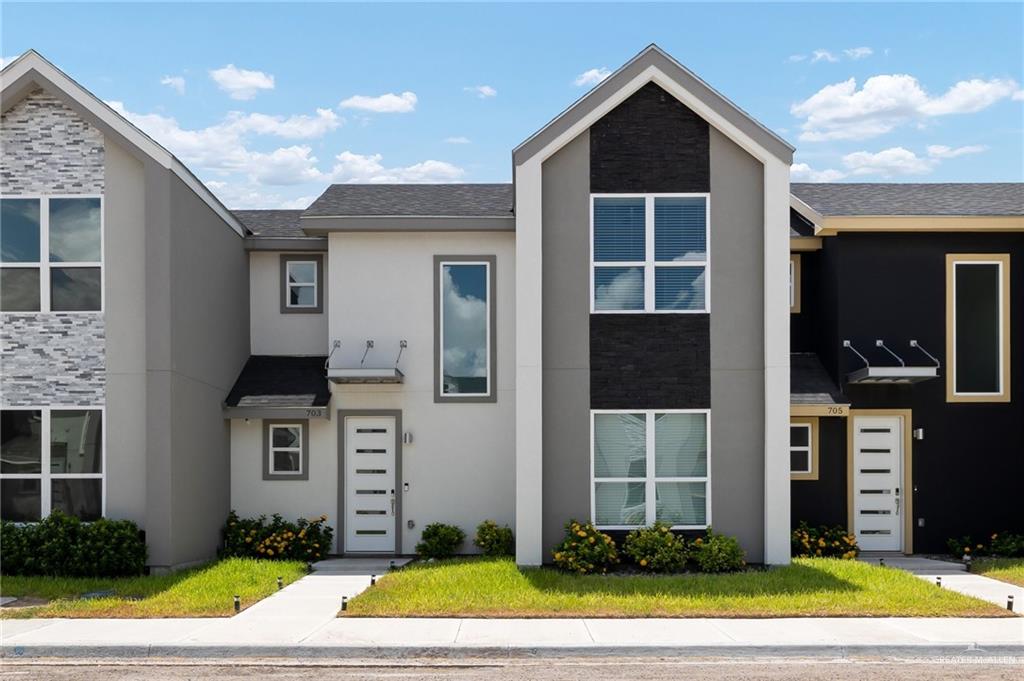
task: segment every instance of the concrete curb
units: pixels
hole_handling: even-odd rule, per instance
[[[438,658],[451,659],[485,658],[516,659],[574,657],[735,657],[756,658],[773,657],[838,659],[858,657],[899,658],[971,657],[979,659],[994,657],[1015,657],[1024,659],[1024,643],[981,646],[959,642],[955,644],[891,645],[848,645],[832,644],[810,645],[756,645],[734,644],[717,645],[587,646],[400,646],[385,647],[356,645],[190,645],[168,644],[146,645],[2,645],[0,659],[53,658],[181,658],[189,659],[262,658],[323,659],[327,658],[382,659]]]

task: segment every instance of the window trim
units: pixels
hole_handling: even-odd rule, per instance
[[[710,237],[711,207],[710,192],[671,193],[656,193],[591,193],[589,204],[590,217],[589,222],[589,302],[591,314],[709,314],[711,310],[711,242]],[[620,261],[596,262],[594,258],[594,205],[597,198],[645,198],[645,259],[641,261]],[[655,215],[654,206],[656,198],[705,198],[705,258],[701,261],[655,261]],[[698,310],[657,310],[655,300],[655,272],[657,267],[704,267],[705,274],[704,307]],[[644,273],[644,308],[637,310],[596,310],[595,291],[595,271],[596,267],[640,267]]]
[[[323,280],[324,262],[323,253],[281,253],[280,258],[280,314],[322,314],[324,307],[324,294],[325,286]],[[315,267],[314,295],[315,305],[291,305],[289,296],[291,285],[288,280],[288,271],[290,263],[313,263]],[[302,284],[303,287],[309,284]]]
[[[7,200],[21,199],[39,201],[40,215],[39,229],[40,233],[40,260],[35,262],[0,262],[0,269],[36,269],[39,273],[39,311],[8,311],[0,310],[2,314],[25,314],[102,315],[105,311],[106,298],[105,294],[106,274],[104,265],[105,257],[105,203],[103,194],[37,194],[4,194],[2,199]],[[100,203],[100,261],[51,262],[49,246],[50,242],[50,207],[49,203],[51,199],[98,199]],[[51,281],[51,269],[100,269],[100,305],[98,310],[52,310]]]
[[[496,365],[497,303],[495,299],[496,283],[496,255],[435,255],[433,260],[434,350],[434,403],[493,403],[497,401],[497,369]],[[487,269],[487,316],[488,324],[486,345],[488,349],[487,368],[487,391],[483,393],[470,393],[448,394],[444,393],[442,383],[444,378],[443,359],[443,332],[442,275],[443,267],[450,264],[459,265],[485,265]]]
[[[264,419],[262,427],[262,480],[267,481],[280,481],[285,480],[308,481],[309,477],[309,419]],[[300,427],[300,446],[299,450],[300,470],[296,472],[278,472],[273,467],[272,458],[275,450],[289,451],[295,448],[273,448],[272,443],[272,432],[275,427]]]
[[[946,253],[946,399],[947,403],[959,403],[980,402],[1003,403],[1011,401],[1011,350],[1010,253],[979,254],[975,253]],[[998,266],[1000,299],[999,303],[1000,375],[1000,391],[988,393],[957,392],[956,387],[956,270],[957,264],[993,264]]]
[[[596,482],[641,483],[645,483],[645,526],[650,526],[656,518],[656,482],[705,482],[705,525],[672,525],[671,530],[705,530],[712,525],[712,458],[710,409],[591,409],[589,421],[590,455],[589,486],[590,504],[590,521],[600,530],[632,530],[643,526],[633,525],[598,525],[596,521]],[[645,414],[645,437],[646,475],[642,478],[596,478],[595,473],[595,416],[602,414]],[[701,414],[705,416],[707,451],[706,476],[674,477],[657,477],[656,472],[655,450],[656,436],[654,425],[655,416],[661,414]]]
[[[790,427],[799,426],[808,428],[808,445],[804,447],[795,447],[790,443],[787,450],[791,452],[795,449],[808,451],[808,463],[811,469],[807,471],[793,471],[790,463],[790,480],[819,480],[819,417],[790,417]]]
[[[802,261],[801,254],[797,253],[791,253],[789,263],[789,292],[790,314],[799,314],[801,311],[801,290],[802,268]]]
[[[101,483],[101,518],[107,516],[107,418],[105,406],[91,405],[35,405],[27,406],[2,406],[2,411],[40,411],[42,416],[40,473],[0,473],[0,480],[17,479],[40,480],[40,520],[48,518],[52,511],[52,489],[51,480],[56,479],[99,479]],[[51,472],[51,415],[52,411],[99,411],[101,420],[101,473],[59,473],[55,474]]]

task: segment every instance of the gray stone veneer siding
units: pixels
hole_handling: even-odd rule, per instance
[[[3,406],[41,406],[50,405],[73,406],[103,405],[105,390],[105,324],[100,314],[7,314],[0,315],[0,394]]]
[[[0,117],[0,146],[3,150],[3,158],[0,167],[0,194],[98,194],[104,191],[104,140],[101,132],[74,112],[60,100],[40,89],[31,93]]]

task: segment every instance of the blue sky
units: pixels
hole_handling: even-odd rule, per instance
[[[469,4],[4,4],[0,10],[0,55],[6,59],[33,47],[172,150],[231,207],[303,207],[332,181],[509,181],[511,149],[650,42],[655,42],[760,121],[797,146],[793,180],[872,181],[1024,181],[1024,51],[1024,7],[1020,4],[593,4],[589,5]]]

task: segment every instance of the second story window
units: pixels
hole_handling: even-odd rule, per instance
[[[494,358],[495,342],[495,313],[494,290],[496,256],[435,256],[435,402],[496,402]]]
[[[323,261],[322,254],[286,254],[281,256],[281,299],[280,312],[285,313],[321,313],[323,309],[322,267]]]
[[[0,199],[0,312],[93,312],[102,310],[102,202],[100,197],[69,196],[65,197],[16,197]]]
[[[709,272],[708,247],[708,194],[601,195],[592,196],[591,246],[591,311],[597,313],[700,313],[709,311],[707,284]]]

